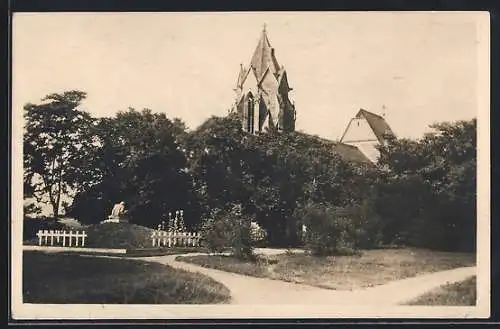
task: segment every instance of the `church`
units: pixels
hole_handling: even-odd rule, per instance
[[[295,122],[296,118],[295,107],[288,97],[289,92],[293,89],[288,84],[287,74],[284,66],[280,66],[276,58],[274,48],[271,47],[267,34],[266,29],[264,28],[257,46],[252,56],[248,67],[241,65],[235,89],[236,95],[236,99],[232,110],[237,112],[242,122],[243,129],[248,132],[253,133],[262,132],[268,130],[273,130],[289,132],[295,130]]]
[[[267,131],[295,132],[296,114],[295,104],[289,99],[289,92],[294,90],[290,87],[285,67],[278,62],[275,51],[270,43],[265,26],[261,33],[257,46],[254,51],[248,66],[241,65],[234,90],[236,94],[235,99],[230,112],[237,114],[241,121],[243,130],[251,134]],[[377,145],[386,143],[388,139],[396,137],[383,117],[360,108],[358,113],[349,122],[339,142],[319,138],[324,141],[331,144],[334,151],[338,153],[344,160],[361,163],[375,163],[379,155]]]

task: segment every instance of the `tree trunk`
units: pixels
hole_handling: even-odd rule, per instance
[[[59,218],[59,206],[57,205],[53,205],[53,209],[54,217],[56,220]]]

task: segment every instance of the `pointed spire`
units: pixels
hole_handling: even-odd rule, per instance
[[[273,74],[279,70],[279,66],[274,54],[274,51],[271,46],[268,38],[267,33],[266,26],[264,25],[261,35],[260,39],[251,59],[251,65],[258,80],[260,80],[265,72],[267,68],[270,68]]]
[[[236,86],[236,90],[238,88],[241,88],[245,79],[246,71],[242,63],[240,63],[240,72],[239,72]]]

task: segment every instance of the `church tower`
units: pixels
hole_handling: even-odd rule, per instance
[[[248,68],[240,64],[240,69],[235,90],[236,96],[232,111],[237,113],[241,120],[244,131],[251,133],[256,133],[268,130],[286,131],[295,131],[295,121],[296,117],[295,106],[290,100],[288,94],[293,89],[289,87],[287,75],[286,71],[283,66],[279,65],[275,55],[275,50],[271,46],[267,34],[265,26],[257,46],[252,56]]]

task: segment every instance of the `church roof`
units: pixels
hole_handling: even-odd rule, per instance
[[[271,46],[265,29],[263,29],[260,39],[251,59],[250,64],[258,80],[260,80],[268,67],[273,74],[279,71],[280,67],[274,54],[274,50]]]
[[[307,135],[308,136],[313,137],[327,144],[332,145],[334,151],[345,161],[353,163],[364,164],[372,165],[373,163],[355,146],[350,145],[339,142],[334,141],[317,136],[308,134],[307,133],[299,132],[299,134]]]
[[[365,118],[368,123],[379,141],[382,143],[388,136],[395,136],[389,125],[387,123],[384,118],[378,115],[360,108],[358,113],[356,114],[355,118]]]
[[[337,142],[335,143],[334,144],[334,149],[340,156],[340,157],[346,161],[350,162],[361,163],[372,164],[372,163],[357,147],[350,145],[338,142]]]

